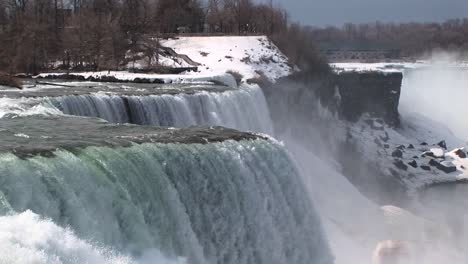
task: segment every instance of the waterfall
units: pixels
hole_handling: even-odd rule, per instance
[[[206,144],[176,144],[148,143],[125,148],[91,147],[76,151],[57,150],[52,157],[35,156],[31,158],[21,159],[11,153],[0,154],[0,209],[10,216],[0,217],[0,245],[11,245],[11,251],[20,250],[4,255],[0,253],[0,262],[8,262],[8,257],[30,252],[40,254],[53,254],[54,261],[38,263],[80,263],[87,255],[105,263],[131,263],[132,259],[144,259],[148,252],[160,251],[169,258],[185,257],[188,263],[260,263],[309,263],[320,264],[333,262],[317,215],[295,168],[283,146],[270,141],[257,139]],[[28,224],[18,221],[11,222],[11,218],[22,219]],[[104,245],[112,250],[101,250],[99,245]],[[76,251],[66,248],[80,245]],[[59,228],[69,226],[74,232]],[[12,228],[19,229],[21,233],[11,232]],[[26,239],[31,234],[38,235]]]
[[[252,88],[244,88],[222,92],[199,92],[192,94],[166,95],[131,96],[106,95],[96,94],[92,95],[64,96],[52,101],[56,106],[66,114],[93,117],[99,117],[114,123],[130,123],[144,125],[183,127],[198,125],[205,126],[219,125],[244,131],[254,131],[272,134],[272,128],[267,105],[263,93],[259,87]]]

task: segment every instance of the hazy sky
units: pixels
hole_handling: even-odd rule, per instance
[[[341,25],[347,22],[353,22],[357,23],[364,22],[385,21],[405,22],[412,21],[420,22],[435,21],[442,21],[451,18],[455,18],[468,17],[468,0],[274,0],[278,3],[287,10],[288,10],[292,20],[306,24],[319,26],[330,25]]]

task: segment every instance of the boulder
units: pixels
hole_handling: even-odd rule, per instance
[[[450,173],[458,171],[457,170],[456,166],[451,162],[450,161],[446,161],[440,162],[433,159],[431,159],[429,163],[430,165],[435,167],[440,170],[446,173]]]
[[[427,146],[428,144],[429,143],[423,142],[419,145],[423,146]]]
[[[434,159],[432,159],[429,161],[429,165],[436,167],[440,165],[440,162]]]
[[[393,163],[398,169],[406,171],[408,168],[409,167],[405,164],[404,163],[402,160],[398,160]]]
[[[458,157],[463,158],[467,158],[467,154],[461,149],[459,149],[455,151],[455,153]]]
[[[392,157],[402,158],[403,156],[403,152],[399,149],[396,150],[392,152]]]
[[[439,167],[437,168],[447,173],[457,172],[457,167],[452,163],[454,162],[448,161],[445,161],[441,162]]]
[[[437,145],[446,150],[447,150],[447,147],[446,142],[447,141],[443,140],[438,143],[437,144]]]
[[[415,148],[413,144],[409,144],[408,147],[408,149],[414,149]]]
[[[412,160],[412,161],[408,163],[408,164],[414,168],[417,168],[418,166],[417,162],[414,160]]]
[[[428,171],[432,170],[431,169],[431,167],[426,165],[422,165],[421,168],[422,169]]]

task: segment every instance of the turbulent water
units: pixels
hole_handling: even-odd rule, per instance
[[[230,263],[234,264],[267,263],[332,263],[333,259],[320,220],[304,187],[295,165],[282,145],[262,137],[219,128],[162,129],[149,126],[116,125],[93,119],[67,116],[63,114],[102,118],[114,123],[184,127],[194,125],[220,125],[246,130],[272,133],[272,127],[265,99],[259,87],[227,91],[145,95],[81,94],[50,97],[39,92],[32,98],[3,98],[0,136],[3,140],[0,158],[0,241],[0,263]],[[44,114],[49,117],[40,117],[36,114]]]
[[[114,248],[134,256],[144,256],[145,252],[158,249],[171,258],[183,256],[192,263],[331,263],[331,258],[321,230],[321,225],[308,198],[305,193],[295,169],[282,146],[262,140],[236,142],[230,141],[203,145],[195,144],[146,144],[125,148],[90,147],[75,154],[59,149],[53,158],[36,156],[25,160],[8,153],[0,155],[0,194],[3,212],[27,212],[23,214],[0,218],[0,245],[16,249],[0,256],[0,262],[5,262],[23,252],[41,259],[40,255],[45,254],[43,263],[55,263],[47,261],[52,258],[57,263],[80,263],[97,259],[126,259],[120,256],[110,256],[74,237],[72,233],[54,226],[70,226],[79,236]],[[11,229],[21,229],[22,221],[30,222],[27,229],[18,233]],[[52,219],[55,224],[40,219],[27,210]],[[11,223],[15,219],[21,220],[17,225]],[[66,236],[54,237],[62,233]]]

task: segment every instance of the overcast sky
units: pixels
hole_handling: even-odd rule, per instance
[[[396,22],[410,22],[408,21],[423,22],[442,21],[446,19],[468,17],[468,0],[274,0],[288,11],[292,20],[300,22],[304,24],[319,26],[332,25],[341,25],[347,22],[352,22],[356,23],[380,21],[387,22],[391,21]]]

